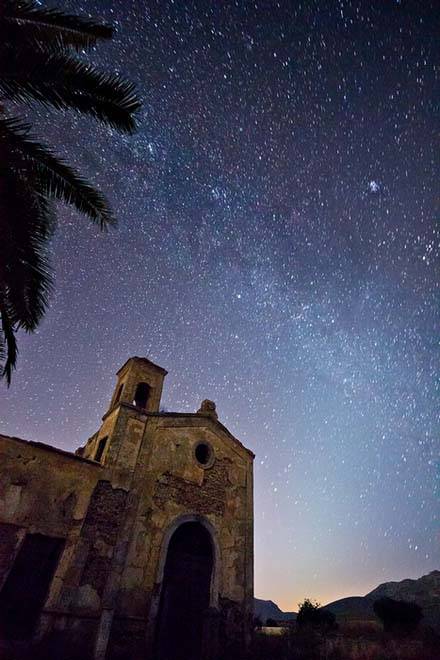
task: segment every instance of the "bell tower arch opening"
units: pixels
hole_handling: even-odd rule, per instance
[[[139,382],[136,387],[135,393],[133,401],[133,405],[142,409],[146,409],[147,405],[150,395],[150,386],[145,382]]]
[[[181,524],[173,533],[169,542],[165,561],[161,593],[155,633],[155,656],[160,660],[180,660],[184,658],[195,660],[201,659],[204,623],[210,605],[215,559],[213,540],[209,531],[204,525],[196,521],[189,521]]]

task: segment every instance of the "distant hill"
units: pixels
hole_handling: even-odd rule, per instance
[[[379,598],[387,596],[398,600],[403,600],[416,603],[422,607],[424,618],[423,622],[435,628],[440,631],[440,571],[436,570],[416,580],[406,579],[399,582],[390,582],[382,584],[365,596],[373,602]]]
[[[422,609],[424,617],[422,623],[431,626],[440,633],[440,571],[436,570],[418,579],[406,579],[399,582],[385,582],[364,596],[356,596],[344,598],[327,604],[323,608],[334,613],[338,620],[375,620],[373,605],[376,600],[386,596],[394,599],[417,603]],[[265,600],[254,598],[254,614],[264,622],[269,618],[279,621],[289,621],[296,620],[296,612],[283,612],[272,600]]]
[[[334,613],[337,619],[358,620],[374,619],[373,603],[381,597],[390,597],[396,600],[403,600],[417,603],[422,609],[424,617],[422,622],[433,627],[440,632],[440,571],[433,571],[417,580],[407,579],[397,582],[391,582],[383,583],[365,596],[344,598],[325,605],[324,608]]]
[[[351,597],[347,597],[330,603],[321,608],[331,611],[338,618],[361,620],[374,619],[375,615],[373,609],[373,602],[362,596],[355,596]]]
[[[283,612],[273,601],[254,598],[254,616],[260,618],[264,624],[269,618],[279,621],[293,621],[296,617],[296,613],[292,612]]]

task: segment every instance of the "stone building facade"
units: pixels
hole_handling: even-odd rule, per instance
[[[214,403],[204,400],[199,411],[193,414],[160,412],[160,400],[166,371],[145,358],[131,357],[119,371],[113,398],[98,431],[74,454],[50,446],[0,435],[0,644],[0,648],[44,649],[46,657],[110,660],[214,660],[244,655],[250,638],[253,610],[253,455],[218,420]]]

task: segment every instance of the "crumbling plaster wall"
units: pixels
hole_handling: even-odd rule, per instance
[[[101,599],[108,576],[119,524],[119,516],[123,514],[124,501],[128,488],[127,474],[116,471],[110,471],[99,464],[41,444],[0,436],[0,464],[3,472],[0,481],[0,529],[3,552],[0,561],[0,586],[5,578],[25,533],[37,533],[66,539],[65,547],[52,583],[45,608],[52,615],[43,617],[43,627],[49,628],[55,619],[67,614],[99,615]]]
[[[2,471],[2,477],[0,481],[0,519],[5,522],[10,522],[31,531],[54,536],[66,536],[74,529],[79,528],[86,512],[91,492],[100,475],[102,469],[99,464],[77,458],[66,452],[35,443],[23,441],[18,439],[0,436],[0,463]]]

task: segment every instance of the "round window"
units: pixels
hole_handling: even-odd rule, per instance
[[[195,450],[195,457],[197,461],[202,467],[206,468],[211,467],[214,461],[214,453],[212,447],[208,444],[204,442],[201,442],[196,445]]]

